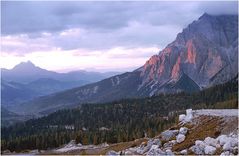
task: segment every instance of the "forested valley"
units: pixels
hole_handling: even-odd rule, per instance
[[[133,99],[125,99],[108,103],[92,104],[83,104],[74,109],[61,110],[44,117],[29,120],[23,123],[18,123],[9,127],[2,127],[1,147],[3,151],[7,149],[11,151],[20,152],[18,151],[37,149],[50,149],[67,143],[71,140],[76,140],[77,143],[86,144],[98,144],[106,142],[109,143],[125,142],[140,138],[147,136],[152,137],[158,134],[165,129],[170,127],[177,122],[178,114],[183,112],[188,108],[198,109],[205,108],[237,108],[238,98],[238,82],[236,78],[226,83],[209,88],[199,92],[193,93],[162,94],[152,97]]]

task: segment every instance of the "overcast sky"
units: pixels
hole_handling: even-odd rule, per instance
[[[150,56],[156,54],[168,44],[174,40],[177,34],[190,23],[194,20],[198,19],[204,12],[215,15],[224,14],[237,14],[237,1],[223,2],[188,2],[168,2],[164,1],[152,2],[64,2],[58,2],[54,1],[50,2],[10,2],[1,2],[1,67],[7,68],[11,68],[22,61],[30,60],[36,65],[49,70],[60,71],[62,72],[81,69],[103,71],[125,71],[134,69],[143,65]]]

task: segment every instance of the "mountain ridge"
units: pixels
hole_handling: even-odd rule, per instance
[[[60,81],[87,81],[88,83],[93,82],[95,82],[114,75],[119,74],[119,72],[107,72],[103,73],[97,72],[91,72],[83,70],[69,71],[71,72],[64,73],[60,73],[53,71],[47,70],[37,66],[30,61],[26,61],[28,62],[22,62],[18,64],[11,69],[9,69],[1,68],[2,79],[4,79],[8,81],[12,81],[22,83],[29,83],[33,81],[35,81],[41,78],[49,78],[54,79]]]
[[[136,70],[119,75],[114,76],[95,83],[76,88],[26,103],[22,104],[26,109],[30,105],[35,105],[35,111],[40,111],[37,109],[42,109],[47,110],[49,101],[54,109],[65,107],[69,107],[77,103],[83,103],[106,102],[119,99],[152,96],[162,93],[185,92],[199,91],[202,88],[206,88],[214,85],[223,83],[230,80],[237,75],[238,71],[237,63],[238,61],[238,48],[237,43],[238,34],[237,30],[238,26],[236,16],[232,15],[213,16],[205,14],[195,21],[194,21],[180,33],[179,33],[174,41],[166,46],[159,54],[153,56],[141,67]],[[213,82],[209,80],[213,77]],[[218,72],[222,73],[216,76]],[[181,76],[183,79],[179,80]],[[64,96],[68,98],[63,99]]]

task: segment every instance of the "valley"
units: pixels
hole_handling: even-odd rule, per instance
[[[1,8],[1,101],[1,155],[144,155],[148,156],[175,155],[216,155],[225,156],[238,155],[238,63],[238,1],[105,1],[25,1],[1,1]]]

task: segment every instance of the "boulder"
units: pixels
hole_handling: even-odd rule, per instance
[[[223,146],[223,151],[233,151],[233,148],[230,142],[226,142]]]
[[[156,138],[158,139],[154,139],[150,141],[152,142],[150,144],[154,145],[158,145],[160,148],[162,145],[162,144],[160,140],[161,139]]]
[[[176,140],[172,140],[170,141],[165,143],[163,146],[164,149],[172,149],[172,146],[176,144],[177,143]]]
[[[168,149],[164,152],[166,152],[166,155],[173,156],[175,154],[169,149]]]
[[[140,146],[136,148],[136,153],[141,154],[141,155],[150,149],[152,147],[146,146],[144,145],[146,144],[141,144]]]
[[[206,145],[206,143],[200,140],[196,140],[195,143],[195,145],[200,146],[204,148]]]
[[[208,146],[208,144],[204,149],[204,153],[208,155],[212,155],[215,154],[216,150],[216,148],[212,146]]]
[[[184,120],[184,122],[191,122],[193,117],[192,113],[192,109],[187,109],[186,112],[186,116]]]
[[[222,153],[221,152],[220,156],[230,156],[231,155],[229,151],[226,151]]]
[[[150,139],[147,143],[147,146],[151,146],[150,147],[154,144],[154,139]]]
[[[191,151],[195,154],[199,155],[203,155],[204,154],[204,150],[205,146],[204,144],[199,144],[195,145],[191,147],[190,148]]]
[[[186,136],[182,134],[178,134],[176,138],[177,143],[180,143],[184,141],[186,137],[184,137]]]
[[[186,127],[182,127],[179,129],[179,133],[185,135],[187,134],[188,128]]]
[[[179,122],[185,121],[184,120],[186,116],[185,114],[181,114],[180,116],[179,114]]]
[[[238,141],[237,137],[233,138],[235,137],[225,136],[227,135],[222,135],[218,137],[217,140],[222,147],[223,145],[223,150],[226,151],[231,151],[234,149],[232,148],[238,146]]]
[[[120,152],[116,152],[116,151],[111,150],[107,152],[106,155],[110,155],[115,156],[116,155],[120,155]]]
[[[150,150],[148,153],[147,151],[147,156],[151,156],[160,155],[166,155],[166,153],[160,149],[154,149]]]
[[[217,139],[219,143],[221,146],[225,144],[228,140],[228,137],[225,135],[221,135],[217,137]]]
[[[152,156],[159,155],[165,155],[166,153],[159,148],[158,149],[158,145],[152,145],[152,146],[148,152],[147,151],[147,156],[151,156],[152,154]]]
[[[187,155],[188,152],[187,149],[183,149],[185,150],[180,151],[180,154],[185,155]]]
[[[218,147],[218,140],[210,137],[206,137],[208,138],[205,138],[204,142],[208,145],[210,146],[217,147]]]
[[[187,117],[188,116],[192,116],[192,109],[187,109],[186,112]]]
[[[167,130],[161,133],[162,140],[167,141],[169,141],[170,140],[178,134],[178,130]]]

